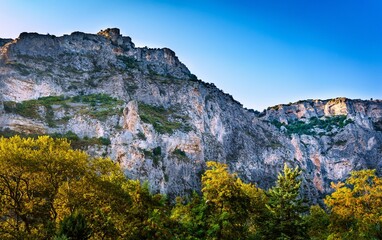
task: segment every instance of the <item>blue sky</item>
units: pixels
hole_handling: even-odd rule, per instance
[[[260,110],[273,105],[292,102],[303,99],[324,99],[338,97],[369,99],[382,99],[382,0],[358,1],[339,0],[335,1],[324,0],[318,1],[294,0],[282,1],[266,0],[262,1],[250,0],[185,0],[181,1],[169,0],[110,0],[106,1],[94,0],[0,0],[2,12],[0,16],[0,38],[15,38],[22,32],[34,32],[54,34],[58,36],[76,31],[95,33],[108,27],[118,27],[124,35],[130,36],[137,46],[160,47],[168,47],[174,50],[182,62],[186,64],[192,72],[204,81],[213,83],[249,108]]]

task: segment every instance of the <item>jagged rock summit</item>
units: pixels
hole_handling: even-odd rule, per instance
[[[153,191],[158,191],[173,196],[187,194],[200,188],[200,176],[208,159],[225,162],[246,181],[253,182],[264,188],[273,185],[277,172],[281,170],[284,163],[302,168],[304,193],[313,203],[330,191],[330,181],[345,180],[351,170],[366,168],[376,168],[378,173],[382,174],[382,102],[378,100],[353,100],[342,98],[323,100],[308,100],[271,107],[261,113],[246,109],[229,95],[224,93],[213,85],[197,79],[178,58],[173,51],[167,48],[157,49],[135,47],[130,37],[121,36],[119,29],[113,28],[100,31],[97,35],[77,32],[59,37],[34,33],[23,33],[16,39],[0,39],[0,126],[1,134],[7,136],[15,134],[33,135],[46,134],[68,137],[75,147],[84,149],[93,155],[108,156],[121,164],[127,176],[148,181]]]
[[[44,83],[54,88],[47,91],[55,91],[55,94],[61,94],[65,92],[76,92],[77,85],[81,85],[80,80],[76,81],[72,78],[78,78],[87,82],[83,86],[86,91],[91,91],[89,85],[94,85],[109,77],[111,73],[124,72],[133,76],[142,75],[161,75],[170,77],[174,79],[188,79],[195,76],[192,76],[186,66],[179,61],[174,52],[166,48],[160,49],[136,48],[129,37],[122,37],[119,33],[119,29],[107,29],[100,32],[96,35],[77,32],[60,37],[56,37],[52,35],[42,35],[35,33],[24,33],[20,34],[19,38],[4,45],[1,52],[3,66],[9,68],[3,74],[9,75],[13,73],[15,69],[19,71],[22,77],[26,79],[33,79],[33,85],[40,86]],[[24,92],[20,95],[17,90],[12,96],[13,89],[3,89],[5,100],[22,100],[47,95],[45,92],[37,91],[32,87],[29,92]],[[52,85],[52,79],[56,83]]]

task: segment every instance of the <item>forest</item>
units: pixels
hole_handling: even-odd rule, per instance
[[[323,204],[310,206],[302,197],[301,188],[301,169],[291,168],[286,165],[272,188],[262,189],[250,183],[245,183],[234,173],[230,173],[226,164],[210,161],[201,177],[201,192],[195,192],[190,196],[180,196],[173,200],[169,199],[164,195],[151,193],[148,184],[127,178],[118,164],[107,158],[93,158],[83,151],[73,149],[67,139],[42,136],[35,138],[24,138],[16,136],[8,138],[0,137],[0,239],[52,239],[56,240],[73,239],[245,239],[314,239],[382,239],[382,179],[376,175],[375,170],[353,171],[346,181],[332,184],[333,192],[323,200]]]

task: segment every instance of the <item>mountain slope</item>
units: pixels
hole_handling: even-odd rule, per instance
[[[174,52],[166,48],[160,49],[136,48],[129,37],[121,36],[118,29],[107,29],[95,35],[77,32],[60,37],[23,32],[18,39],[1,41],[0,71],[1,105],[0,127],[5,135],[20,132],[27,134],[53,134],[72,137],[79,147],[86,148],[92,155],[107,155],[121,164],[128,177],[148,180],[152,189],[173,196],[188,193],[200,187],[200,175],[208,159],[225,162],[246,181],[254,182],[263,187],[270,187],[285,162],[303,168],[305,194],[314,201],[330,190],[330,182],[344,179],[352,169],[376,168],[380,175],[382,168],[382,102],[378,100],[371,101],[353,100],[342,98],[330,100],[309,100],[287,105],[275,106],[261,113],[246,109],[239,103],[213,85],[200,81],[179,61]]]

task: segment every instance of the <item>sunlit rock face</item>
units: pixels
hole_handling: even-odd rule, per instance
[[[130,37],[121,36],[119,29],[105,29],[96,34],[89,34],[77,32],[59,37],[34,33],[22,33],[16,40],[0,39],[0,111],[0,128],[3,135],[11,133],[73,135],[87,144],[81,146],[94,156],[108,156],[121,165],[128,177],[148,181],[152,190],[172,196],[187,194],[200,189],[200,177],[205,168],[205,162],[209,160],[224,162],[245,181],[255,183],[264,188],[272,186],[284,163],[303,169],[303,193],[313,202],[329,192],[331,181],[345,180],[350,171],[365,168],[375,168],[380,175],[382,171],[382,102],[378,100],[353,100],[342,98],[327,100],[309,100],[271,107],[261,113],[246,109],[229,95],[209,84],[197,79],[170,49],[136,48]]]

